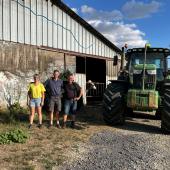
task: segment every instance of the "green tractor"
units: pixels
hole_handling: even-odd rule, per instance
[[[150,48],[146,43],[145,48],[139,48],[129,49],[124,53],[125,47],[122,48],[121,67],[122,68],[118,76],[118,80],[112,80],[105,90],[103,97],[103,109],[104,107],[103,116],[104,120],[107,124],[111,125],[124,124],[125,120],[125,115],[129,115],[127,114],[134,111],[143,112],[154,112],[155,110],[156,116],[161,116],[161,128],[165,133],[170,133],[170,81],[168,69],[168,57],[170,54],[170,50],[163,48]],[[118,58],[116,55],[114,58],[114,65],[118,65]],[[126,65],[124,68],[125,58],[126,60]]]

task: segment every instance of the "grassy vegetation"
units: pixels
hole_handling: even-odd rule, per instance
[[[64,162],[69,160],[69,162],[73,161],[77,159],[77,155],[82,154],[81,145],[84,145],[88,140],[90,136],[97,132],[109,127],[105,126],[101,120],[101,108],[86,108],[83,112],[79,113],[78,118],[75,129],[68,128],[64,129],[57,129],[55,126],[49,129],[47,128],[48,122],[48,117],[45,112],[43,118],[44,116],[43,126],[41,130],[36,126],[37,120],[36,116],[35,122],[32,129],[28,130],[28,112],[22,113],[22,121],[20,118],[13,122],[6,121],[8,116],[7,117],[8,112],[0,112],[0,133],[7,132],[14,129],[22,129],[23,131],[28,133],[29,137],[26,141],[26,143],[20,144],[21,143],[16,143],[1,145],[0,150],[0,165],[2,169],[34,169],[52,169],[53,167],[57,167],[63,164]]]
[[[15,130],[11,130],[11,131],[0,134],[0,144],[4,144],[19,143],[25,143],[28,138],[28,136],[26,132],[20,129],[13,129]]]

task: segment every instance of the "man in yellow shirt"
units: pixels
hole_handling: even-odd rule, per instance
[[[30,107],[30,115],[29,119],[30,123],[29,127],[30,129],[33,123],[35,112],[36,109],[38,113],[39,123],[38,127],[41,128],[42,126],[42,107],[44,104],[44,95],[45,89],[43,84],[41,83],[40,83],[39,79],[39,75],[37,74],[35,74],[33,78],[34,78],[34,82],[30,83],[28,89],[27,105]]]

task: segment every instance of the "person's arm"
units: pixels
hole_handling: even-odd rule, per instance
[[[30,97],[30,92],[28,90],[27,97],[27,104],[29,107]]]
[[[83,90],[84,89],[80,88],[80,93],[78,97],[77,96],[78,100],[82,97],[83,93]]]
[[[44,104],[45,93],[43,91],[42,93],[41,102],[41,106],[45,105]]]
[[[28,87],[27,100],[27,104],[29,107],[29,103],[31,98],[31,82]]]
[[[65,92],[65,84],[63,80],[62,79],[61,90],[61,97],[64,98]]]
[[[44,85],[42,83],[41,92],[41,96],[42,94],[41,101],[41,106],[45,105],[44,104],[45,94],[45,90],[46,92]]]
[[[76,83],[75,85],[77,90],[78,88],[80,92],[79,91],[79,96],[76,97],[75,100],[79,100],[83,94],[83,89]]]

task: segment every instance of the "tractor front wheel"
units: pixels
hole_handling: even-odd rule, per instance
[[[123,125],[125,121],[125,119],[124,112],[126,107],[124,99],[125,89],[124,84],[120,84],[118,83],[112,84],[113,83],[109,84],[105,91],[103,98],[103,103],[104,107],[103,118],[106,123],[106,124],[111,125]]]

